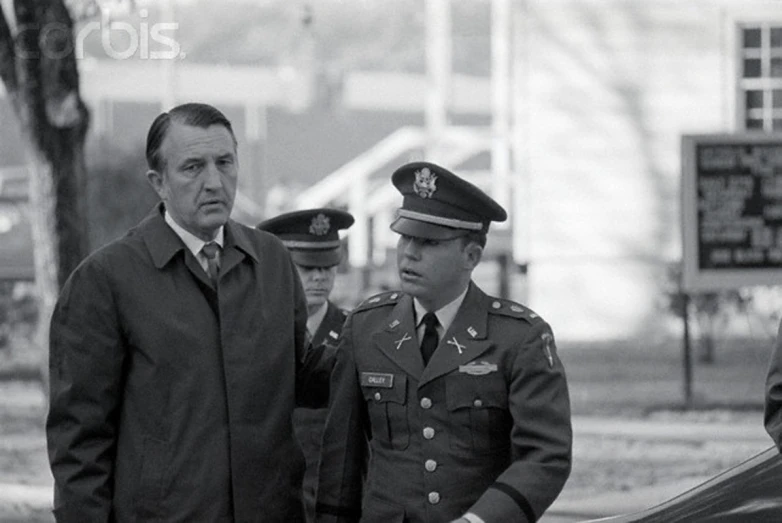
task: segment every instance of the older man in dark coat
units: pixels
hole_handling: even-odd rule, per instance
[[[235,195],[238,170],[235,139],[229,120],[212,106],[187,103],[157,117],[150,130],[147,146],[148,178],[163,201],[134,230],[88,257],[66,282],[52,317],[50,346],[51,394],[47,431],[50,461],[55,483],[54,513],[58,522],[278,522],[302,521],[300,492],[304,461],[293,436],[291,417],[299,392],[318,391],[310,377],[323,375],[321,352],[306,350],[306,305],[300,281],[286,249],[276,237],[241,225],[229,219]]]

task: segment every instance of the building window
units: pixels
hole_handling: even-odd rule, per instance
[[[739,25],[740,58],[739,99],[739,107],[744,108],[742,121],[744,129],[750,131],[782,131],[782,23],[755,23]]]

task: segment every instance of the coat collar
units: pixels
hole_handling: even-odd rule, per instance
[[[385,321],[384,327],[373,335],[373,339],[383,353],[410,376],[415,379],[419,379],[425,369],[417,338],[414,317],[412,296],[402,295]]]
[[[489,297],[471,282],[466,295],[451,325],[440,341],[437,349],[425,369],[416,333],[412,297],[408,295],[402,296],[386,319],[384,327],[373,335],[373,339],[383,353],[421,385],[453,371],[461,365],[465,365],[485,352],[493,344],[487,338],[488,323]]]
[[[181,250],[185,249],[185,245],[175,232],[166,224],[163,216],[164,210],[164,204],[160,201],[139,225],[137,229],[142,236],[150,253],[156,268],[161,269]],[[221,271],[225,272],[231,267],[240,261],[243,256],[239,253],[232,254],[232,251],[238,250],[252,258],[255,262],[259,262],[259,254],[255,249],[247,231],[233,220],[229,220],[224,227],[224,252]]]
[[[330,301],[328,301],[326,313],[318,328],[314,334],[312,340],[313,346],[317,346],[329,342],[333,344],[337,344],[342,326],[345,320],[345,316],[342,312],[341,309]]]
[[[461,366],[469,363],[491,347],[492,342],[487,339],[488,323],[489,297],[473,283],[471,282],[466,296],[451,325],[440,341],[437,349],[421,375],[420,386],[426,383],[451,372]]]

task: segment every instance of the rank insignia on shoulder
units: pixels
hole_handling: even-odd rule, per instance
[[[490,312],[501,315],[523,319],[531,322],[531,321],[535,319],[539,316],[531,310],[517,303],[508,300],[494,299],[491,304]]]
[[[383,293],[375,295],[362,302],[356,307],[356,311],[364,309],[367,309],[383,305],[392,304],[396,302],[400,296],[399,292],[388,291]]]
[[[553,338],[552,334],[548,333],[543,333],[541,337],[543,341],[543,350],[548,362],[550,367],[553,368],[554,362],[552,347],[553,343]]]
[[[329,332],[329,336],[335,340],[339,338],[339,334],[336,332],[332,330]]]

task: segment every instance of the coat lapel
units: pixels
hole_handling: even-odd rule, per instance
[[[142,235],[156,267],[161,270],[180,250],[184,250],[185,264],[196,279],[210,288],[214,288],[208,276],[192,253],[187,249],[182,241],[173,230],[165,222],[163,217],[164,205],[160,202],[137,228],[137,232]],[[230,219],[225,226],[225,243],[221,258],[220,279],[239,264],[247,256],[258,262],[258,256],[252,247],[252,243],[245,232]]]
[[[230,219],[224,227],[225,243],[221,259],[220,274],[220,278],[222,278],[243,261],[246,256],[248,256],[257,262],[257,257],[250,241],[247,237],[246,232],[241,229]]]
[[[185,264],[195,278],[208,287],[212,285],[207,275],[193,254],[188,250],[183,242],[173,229],[166,223],[163,217],[164,209],[163,203],[159,203],[153,210],[139,225],[133,232],[140,234],[146,245],[156,269],[163,269],[179,252],[183,251]]]
[[[313,336],[312,342],[314,347],[329,342],[333,344],[337,343],[345,317],[337,306],[330,301],[327,301],[327,311],[324,317]]]
[[[487,339],[488,313],[487,302],[488,298],[478,287],[470,282],[470,287],[451,325],[440,341],[436,350],[421,376],[420,386],[426,383],[451,372],[460,366],[465,365],[478,357],[492,346],[493,342]]]
[[[372,339],[384,354],[414,379],[418,380],[424,370],[423,360],[421,356],[414,323],[412,298],[405,294],[397,303],[391,314],[386,319],[383,329],[373,334]]]

